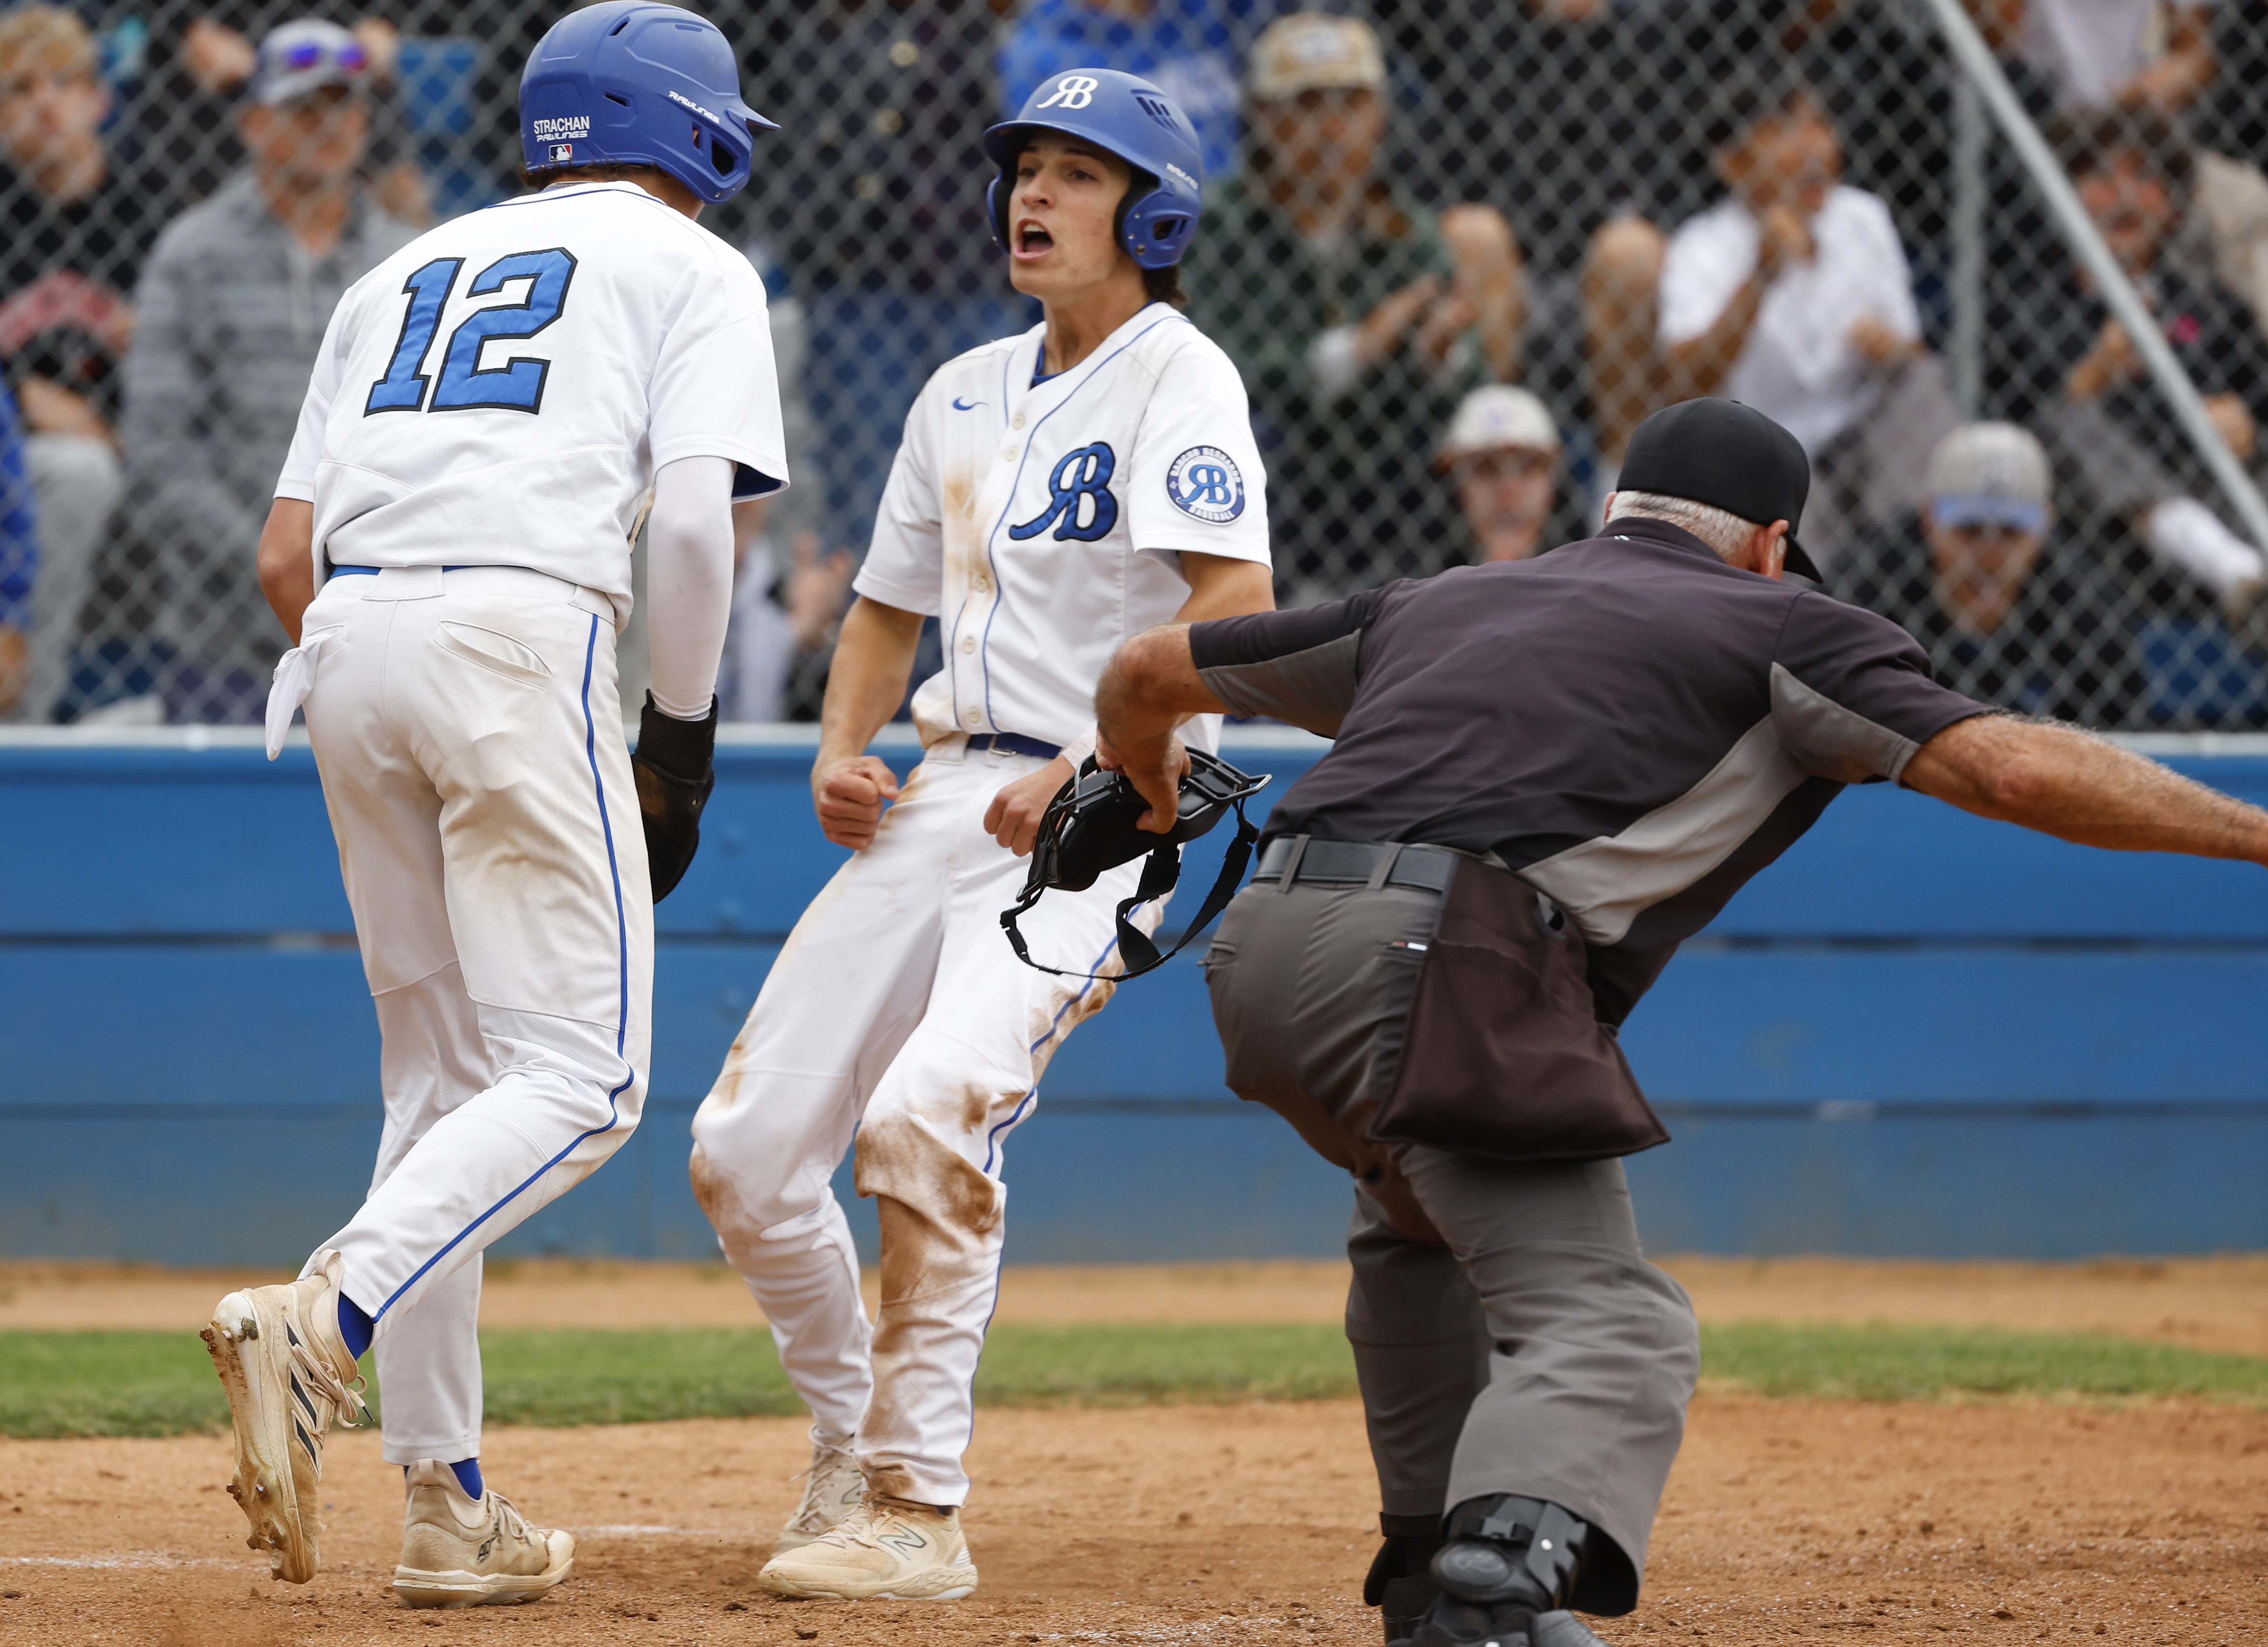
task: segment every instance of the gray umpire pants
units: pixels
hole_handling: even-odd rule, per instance
[[[1505,1493],[1556,1502],[1598,1532],[1574,1606],[1609,1615],[1634,1607],[1651,1531],[1698,1371],[1697,1332],[1690,1300],[1676,1281],[1644,1261],[1621,1163],[1512,1164],[1418,1146],[1372,1144],[1364,1134],[1399,1069],[1403,1028],[1424,949],[1437,922],[1440,894],[1413,888],[1256,882],[1233,901],[1204,963],[1233,1090],[1278,1111],[1320,1152],[1355,1177],[1355,1210],[1348,1244],[1354,1271],[1346,1318],[1386,1513],[1434,1516],[1473,1498]]]

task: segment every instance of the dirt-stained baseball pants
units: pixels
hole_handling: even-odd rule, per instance
[[[1621,1614],[1635,1606],[1650,1533],[1698,1371],[1697,1333],[1690,1304],[1677,1282],[1644,1261],[1620,1162],[1513,1165],[1418,1146],[1380,1147],[1363,1139],[1370,1117],[1391,1083],[1423,947],[1434,930],[1440,894],[1420,889],[1261,882],[1233,901],[1204,962],[1233,1090],[1281,1112],[1316,1149],[1356,1176],[1348,1324],[1386,1513],[1432,1516],[1475,1497],[1506,1493],[1557,1503],[1599,1532],[1573,1605],[1588,1613]]]
[[[380,1031],[385,1123],[370,1199],[325,1246],[342,1252],[347,1296],[374,1318],[387,1459],[471,1459],[480,1451],[482,1383],[476,1330],[483,1248],[596,1170],[637,1125],[648,1070],[652,955],[651,883],[615,684],[614,609],[605,595],[526,569],[434,567],[333,575],[307,611],[302,645],[315,644],[314,681],[305,708]]]
[[[1029,867],[995,842],[982,821],[996,792],[1046,764],[1035,757],[968,750],[957,735],[930,750],[885,815],[874,840],[838,871],[797,922],[694,1123],[693,1184],[726,1256],[766,1314],[785,1369],[828,1442],[850,1440],[873,1490],[920,1503],[956,1506],[968,1492],[961,1461],[973,1422],[971,1387],[995,1298],[1005,1227],[1006,1136],[1033,1112],[1045,1066],[1069,1031],[1108,1001],[1113,983],[1049,976],[1018,962],[998,923]],[[1086,971],[1116,971],[1115,909],[1139,881],[1140,860],[1107,873],[1086,893],[1049,892],[1022,924],[1035,960]],[[829,1181],[856,1132],[858,1191],[880,1200],[880,1315],[869,1327],[850,1233]],[[1159,912],[1145,906],[1137,923],[1152,928]]]

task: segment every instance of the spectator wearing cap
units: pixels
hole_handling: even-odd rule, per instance
[[[1755,407],[1797,435],[1815,465],[1813,550],[1824,565],[1855,526],[1918,501],[1921,466],[1954,416],[1940,366],[1923,352],[1909,266],[1888,209],[1878,197],[1842,183],[1839,139],[1814,93],[1784,65],[1744,75],[1723,89],[1706,121],[1724,199],[1678,227],[1662,249],[1656,298],[1658,379],[1669,396],[1721,394]],[[1626,381],[1644,378],[1646,364],[1631,358],[1621,368]],[[1609,351],[1602,338],[1594,359]]]
[[[16,698],[17,719],[47,720],[65,682],[73,639],[124,483],[115,445],[119,365],[133,335],[132,292],[149,248],[165,218],[169,189],[148,170],[121,168],[102,134],[112,104],[95,38],[75,13],[59,5],[29,4],[0,14],[0,358],[21,408],[24,459],[41,513],[42,565],[33,606],[30,674]]]
[[[186,26],[159,73],[165,94],[151,101],[151,114],[163,127],[149,132],[144,140],[161,148],[183,178],[188,199],[200,199],[210,194],[245,159],[229,107],[240,99],[261,67],[260,48],[244,28],[255,26],[253,18],[273,16],[274,6],[232,0],[205,8]],[[366,14],[350,26],[368,74],[370,130],[359,169],[366,188],[388,214],[423,227],[433,219],[432,187],[414,156],[414,141],[394,99],[401,37],[396,26],[386,18]]]
[[[266,36],[238,123],[251,163],[208,201],[180,215],[161,234],[136,295],[140,321],[125,370],[129,510],[167,574],[155,630],[172,654],[165,687],[166,717],[173,721],[257,721],[276,653],[252,555],[327,321],[346,288],[414,237],[415,230],[380,210],[357,180],[368,127],[368,56],[350,32],[326,22],[286,23]]]
[[[1835,570],[1831,587],[1842,598],[1891,618],[1922,643],[1940,682],[1969,696],[2019,713],[2100,725],[2124,723],[2138,708],[2145,688],[2131,637],[2109,580],[2055,539],[2049,460],[2038,439],[2015,425],[1982,421],[1960,426],[1940,441],[1927,466],[1927,500],[1918,512],[1867,529]]]
[[[1449,479],[1471,540],[1470,560],[1482,563],[1527,559],[1541,550],[1558,504],[1563,443],[1549,410],[1535,394],[1513,385],[1485,385],[1470,392],[1459,405],[1435,456],[1435,469]]]
[[[1122,646],[1098,685],[1098,760],[1124,772],[1168,829],[1185,757],[1174,728],[1193,713],[1270,713],[1333,741],[1269,813],[1253,883],[1231,903],[1204,964],[1233,1089],[1275,1110],[1351,1180],[1348,1329],[1380,1483],[1384,1540],[1366,1586],[1388,1639],[1441,1647],[1597,1640],[1562,1610],[1624,1614],[1638,1605],[1653,1525],[1699,1366],[1690,1300],[1642,1255],[1621,1156],[1667,1141],[1614,1035],[1685,941],[1809,829],[1847,784],[1892,780],[1975,812],[2087,843],[2268,862],[2268,816],[2078,730],[2014,718],[1934,681],[1923,649],[1886,617],[1781,580],[1805,506],[1810,465],[1798,440],[1749,408],[1707,398],[1666,409],[1634,434],[1604,532],[1530,560],[1456,568],[1315,607],[1151,629]]]
[[[1491,207],[1458,206],[1435,218],[1379,166],[1388,119],[1386,68],[1376,33],[1357,18],[1304,11],[1278,19],[1256,41],[1248,70],[1245,169],[1208,189],[1205,225],[1187,262],[1193,318],[1232,354],[1245,378],[1270,475],[1278,565],[1309,587],[1337,589],[1395,573],[1438,568],[1454,527],[1446,500],[1424,474],[1432,440],[1466,389],[1516,373],[1523,314],[1519,253],[1506,219]]]

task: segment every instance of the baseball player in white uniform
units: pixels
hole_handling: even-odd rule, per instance
[[[1273,596],[1262,476],[1242,385],[1226,355],[1180,314],[1177,263],[1197,226],[1199,146],[1185,114],[1149,82],[1097,69],[1057,77],[988,138],[993,220],[1019,289],[1042,300],[1044,323],[954,359],[933,375],[911,410],[830,675],[813,790],[828,838],[858,850],[796,925],[696,1122],[691,1177],[727,1256],[767,1314],[787,1371],[815,1416],[809,1488],[759,1582],[784,1596],[953,1599],[978,1583],[958,1524],[976,1367],[997,1290],[1009,1134],[1033,1112],[1042,1071],[1064,1037],[1112,993],[1116,903],[1133,895],[1138,864],[1042,904],[1028,931],[1035,960],[1101,977],[1052,978],[1018,963],[1000,928],[1047,802],[1092,748],[1094,684],[1117,642],[1156,623],[1270,609]],[[924,757],[902,785],[865,746],[902,703],[924,617],[939,624],[945,665],[913,698]],[[881,1300],[878,1324],[864,1315],[853,1240],[828,1181],[856,1132],[858,1188],[880,1200]],[[1185,734],[1212,748],[1217,721]]]
[[[713,25],[654,0],[612,0],[571,15],[538,45],[520,88],[524,148],[539,191],[451,221],[413,242],[348,291],[330,321],[259,551],[263,586],[296,644],[279,666],[268,717],[271,757],[302,699],[381,1030],[385,1126],[371,1196],[291,1283],[228,1294],[204,1333],[233,1412],[237,1497],[278,1578],[305,1583],[318,1568],[317,1480],[327,1426],[361,1409],[357,1358],[373,1345],[384,1392],[384,1451],[409,1485],[395,1592],[412,1606],[534,1600],[569,1574],[575,1540],[528,1524],[480,1479],[482,1387],[476,1328],[482,1249],[600,1166],[637,1125],[647,1074],[654,902],[689,861],[711,772],[714,680],[730,603],[733,498],[776,491],[787,476],[762,284],[746,259],[693,220],[747,182],[759,117],[741,101],[734,53]],[[621,737],[614,640],[630,608],[630,543],[648,495],[653,683],[635,757]]]

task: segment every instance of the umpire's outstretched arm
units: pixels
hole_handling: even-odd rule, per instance
[[[1959,721],[1923,743],[1903,771],[1902,784],[1971,812],[2082,844],[2108,849],[2167,852],[2268,864],[2268,810],[2230,797],[2076,727],[1987,714]],[[1222,712],[1228,707],[1207,688],[1194,662],[1188,624],[1147,630],[1123,645],[1098,685],[1098,760],[1103,766],[1123,769],[1169,828],[1178,781],[1188,763],[1174,729],[1186,714]]]
[[[2110,849],[2169,852],[2268,864],[2268,811],[2228,796],[2093,735],[2066,725],[1989,714],[1957,722],[1927,741],[1911,758],[1901,777],[1905,785],[1978,815],[2019,824],[2078,843]]]

